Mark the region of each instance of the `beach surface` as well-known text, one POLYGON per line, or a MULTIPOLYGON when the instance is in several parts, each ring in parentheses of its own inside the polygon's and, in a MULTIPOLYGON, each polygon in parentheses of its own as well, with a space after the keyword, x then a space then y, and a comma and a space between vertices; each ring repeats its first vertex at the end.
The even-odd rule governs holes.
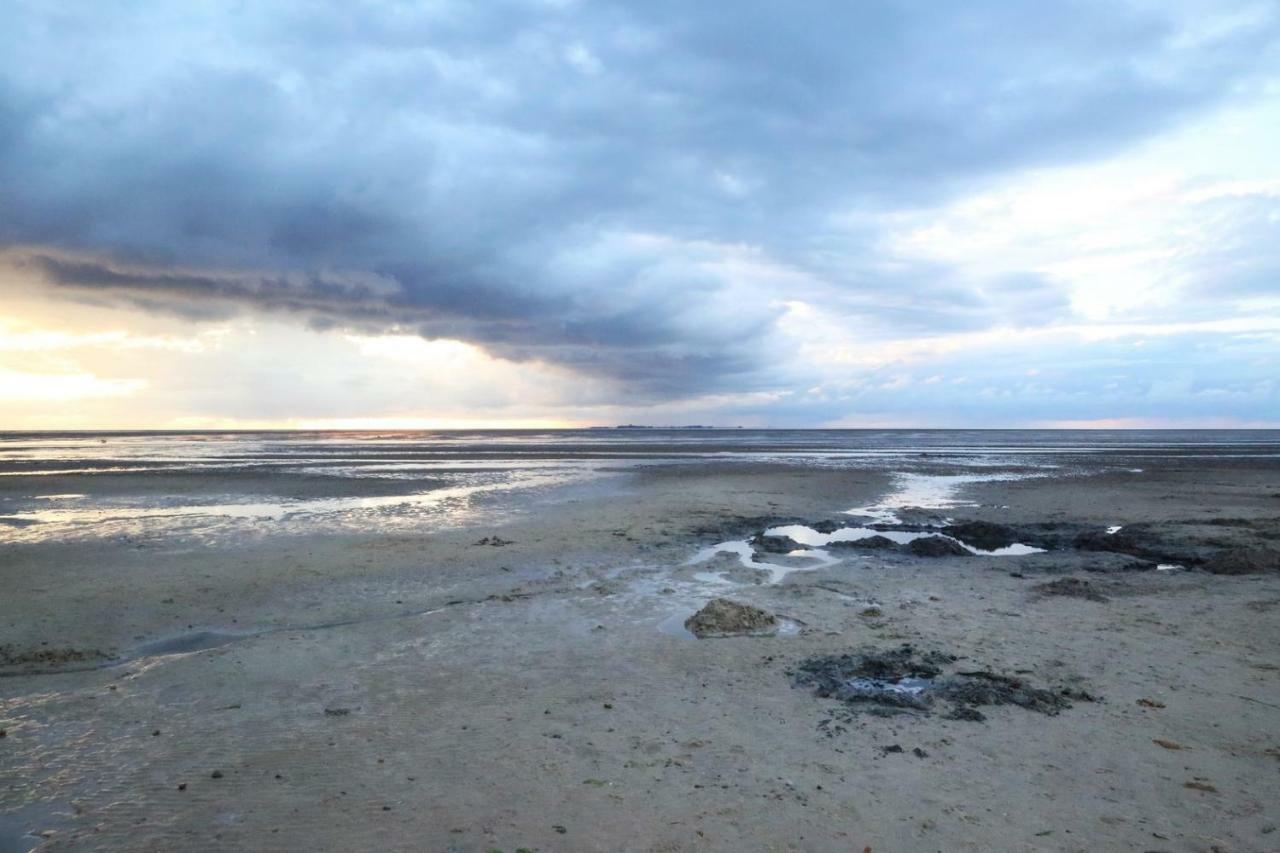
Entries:
POLYGON ((1280 850, 1280 433, 857 434, 585 431, 534 436, 3 436, 0 450, 0 853, 34 849, 576 851, 1280 850), (685 622, 715 598, 764 611, 749 624, 685 622))

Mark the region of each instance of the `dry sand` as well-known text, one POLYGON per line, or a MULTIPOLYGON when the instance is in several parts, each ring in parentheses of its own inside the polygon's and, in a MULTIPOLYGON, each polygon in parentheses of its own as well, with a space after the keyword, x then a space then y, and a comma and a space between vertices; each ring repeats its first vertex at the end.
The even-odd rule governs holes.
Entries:
MULTIPOLYGON (((1194 568, 1223 549, 1280 547, 1280 471, 1273 462, 1188 459, 1136 470, 975 484, 962 492, 977 505, 946 510, 947 516, 1017 525, 1057 524, 1043 536, 1114 524, 1138 531, 1122 553, 1064 547, 1028 556, 917 557, 908 553, 831 549, 837 561, 774 583, 729 555, 686 566, 698 547, 755 534, 772 521, 839 519, 841 509, 874 504, 890 487, 885 472, 757 465, 688 465, 633 473, 611 488, 536 506, 506 521, 427 534, 264 536, 240 544, 109 540, 3 546, 0 580, 0 849, 233 850, 389 849, 458 851, 913 850, 1280 850, 1280 572, 1221 577, 1194 568), (1010 705, 981 707, 985 722, 945 719, 943 713, 880 715, 794 685, 790 673, 810 657, 902 647, 956 657, 950 669, 1001 674, 1070 698, 1055 716, 1010 705), (773 635, 694 640, 680 624, 717 595, 768 610, 800 629, 773 635), (1179 558, 1188 570, 1136 569, 1179 558), (1067 577, 1087 583, 1042 587, 1067 577)), ((770 555, 769 560, 807 569, 815 561, 770 555)))

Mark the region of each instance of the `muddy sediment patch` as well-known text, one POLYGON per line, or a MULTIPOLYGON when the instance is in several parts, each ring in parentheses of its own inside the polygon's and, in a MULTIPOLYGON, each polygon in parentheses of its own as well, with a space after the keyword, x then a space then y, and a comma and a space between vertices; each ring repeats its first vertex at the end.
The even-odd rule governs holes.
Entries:
POLYGON ((0 672, 10 674, 24 674, 58 668, 80 668, 100 665, 112 659, 113 653, 95 648, 56 647, 46 646, 31 648, 23 648, 10 644, 0 645, 0 672))
POLYGON ((968 521, 954 524, 942 528, 943 533, 968 545, 986 551, 993 551, 1010 546, 1020 541, 1019 533, 1011 526, 982 521, 968 521))
POLYGON ((1037 597, 1071 597, 1084 599, 1097 602, 1105 602, 1109 600, 1108 596, 1102 593, 1098 586, 1090 581, 1071 577, 1067 577, 1044 583, 1038 584, 1031 588, 1032 594, 1037 597))
POLYGON ((874 535, 851 540, 837 540, 830 543, 827 547, 835 549, 859 549, 884 551, 889 550, 898 550, 899 544, 882 535, 874 535))
POLYGON ((1045 715, 1055 715, 1071 706, 1071 699, 1094 700, 1089 694, 1077 690, 1036 687, 1020 676, 1008 676, 983 669, 957 670, 958 657, 937 651, 920 651, 907 644, 894 649, 819 656, 805 659, 789 671, 793 686, 809 689, 818 697, 839 701, 845 714, 832 716, 818 726, 831 736, 841 731, 840 721, 847 722, 850 715, 861 713, 882 716, 902 714, 926 715, 941 714, 944 718, 980 722, 986 718, 979 707, 1013 705, 1045 715))
POLYGON ((1248 548, 1242 547, 1222 550, 1206 561, 1203 567, 1207 572, 1218 575, 1238 575, 1272 573, 1280 572, 1280 550, 1261 548, 1248 548))
POLYGON ((750 540, 750 544, 756 551, 771 554, 787 554, 793 551, 802 550, 807 550, 808 546, 802 544, 788 536, 782 535, 772 535, 764 533, 759 533, 750 540))

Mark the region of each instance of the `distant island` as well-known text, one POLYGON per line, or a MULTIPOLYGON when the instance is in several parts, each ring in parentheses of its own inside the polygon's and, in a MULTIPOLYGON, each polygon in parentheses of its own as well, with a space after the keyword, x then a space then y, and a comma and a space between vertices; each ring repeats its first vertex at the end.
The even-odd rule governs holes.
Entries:
POLYGON ((710 425, 645 425, 623 424, 608 426, 592 426, 586 428, 593 430, 618 430, 622 429, 641 430, 704 430, 727 429, 742 429, 741 425, 725 427, 710 425))

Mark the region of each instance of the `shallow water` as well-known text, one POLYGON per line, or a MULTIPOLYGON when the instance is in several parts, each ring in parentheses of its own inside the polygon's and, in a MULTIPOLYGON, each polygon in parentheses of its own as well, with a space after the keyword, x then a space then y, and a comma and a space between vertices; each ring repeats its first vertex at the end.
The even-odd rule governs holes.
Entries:
POLYGON ((93 537, 192 536, 203 539, 252 531, 393 530, 461 524, 480 506, 515 505, 534 494, 597 481, 644 464, 718 461, 791 463, 825 467, 873 467, 899 471, 895 491, 879 505, 848 510, 876 522, 893 520, 895 507, 953 508, 956 489, 970 482, 1021 476, 1006 470, 1057 469, 1086 453, 1130 471, 1133 459, 1189 455, 1280 457, 1280 431, 1093 431, 589 429, 552 431, 88 433, 0 433, 0 543, 93 537), (912 473, 911 468, 939 466, 963 470, 939 475, 912 473))

